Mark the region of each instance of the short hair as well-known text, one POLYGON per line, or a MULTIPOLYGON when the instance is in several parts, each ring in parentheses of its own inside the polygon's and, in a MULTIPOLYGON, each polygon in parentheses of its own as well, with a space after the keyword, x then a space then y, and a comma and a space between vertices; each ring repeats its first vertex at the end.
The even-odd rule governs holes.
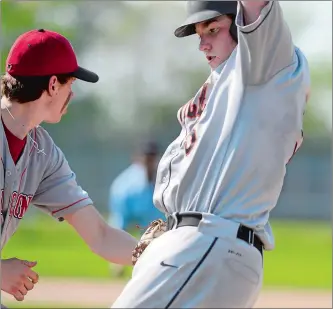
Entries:
POLYGON ((1 77, 1 97, 5 96, 8 100, 13 101, 20 103, 25 103, 36 100, 40 98, 43 92, 48 90, 50 78, 53 76, 56 76, 60 84, 64 84, 68 82, 72 76, 69 74, 56 74, 48 76, 12 76, 7 73, 1 77))

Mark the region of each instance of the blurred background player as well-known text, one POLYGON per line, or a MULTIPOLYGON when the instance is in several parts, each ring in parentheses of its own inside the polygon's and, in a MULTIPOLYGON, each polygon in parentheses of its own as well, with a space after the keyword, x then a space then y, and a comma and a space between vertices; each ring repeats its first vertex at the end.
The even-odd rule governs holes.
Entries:
MULTIPOLYGON (((109 225, 128 231, 133 234, 137 234, 148 225, 152 221, 161 217, 161 212, 153 205, 153 196, 155 181, 159 152, 158 144, 152 140, 142 143, 133 156, 132 164, 129 166, 117 176, 110 186, 108 207, 109 209, 109 225)), ((121 265, 112 265, 111 266, 113 272, 118 276, 122 275, 125 268, 121 265)))

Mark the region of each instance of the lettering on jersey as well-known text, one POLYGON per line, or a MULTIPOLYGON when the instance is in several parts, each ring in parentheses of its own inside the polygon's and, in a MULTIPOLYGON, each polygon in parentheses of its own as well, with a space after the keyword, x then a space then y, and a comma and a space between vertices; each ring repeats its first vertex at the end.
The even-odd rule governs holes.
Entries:
POLYGON ((198 105, 194 104, 193 99, 188 103, 187 110, 186 117, 187 115, 187 117, 192 119, 197 117, 197 106, 198 105))
POLYGON ((207 84, 205 83, 202 88, 202 90, 199 98, 199 102, 198 106, 199 106, 197 114, 197 117, 200 117, 205 108, 206 104, 206 100, 207 84))
POLYGON ((177 115, 178 120, 182 126, 183 125, 185 124, 185 114, 186 116, 188 106, 190 106, 192 104, 193 100, 192 98, 191 100, 179 109, 177 115))
POLYGON ((187 103, 179 109, 178 113, 178 117, 179 123, 183 125, 186 117, 190 119, 194 119, 200 117, 206 106, 206 102, 207 84, 204 84, 200 93, 198 100, 198 104, 195 104, 193 98, 187 103))
POLYGON ((10 215, 18 219, 22 219, 27 210, 30 203, 33 197, 32 195, 27 195, 22 193, 18 194, 15 190, 11 195, 11 197, 9 203, 10 215))
MULTIPOLYGON (((193 99, 192 99, 178 111, 178 118, 181 124, 184 125, 185 123, 185 119, 186 117, 190 119, 192 119, 199 118, 203 112, 206 106, 206 100, 207 86, 209 86, 205 83, 202 88, 198 99, 198 104, 195 104, 193 99)), ((186 155, 189 155, 195 144, 197 140, 197 134, 195 128, 185 137, 184 147, 185 145, 185 151, 186 155)))
POLYGON ((188 104, 188 106, 186 116, 191 119, 200 117, 206 105, 205 103, 207 88, 207 84, 204 84, 202 88, 201 92, 198 99, 198 104, 195 104, 193 100, 193 98, 188 104))
POLYGON ((9 215, 12 216, 13 214, 13 210, 15 207, 16 200, 18 193, 15 191, 10 195, 8 208, 9 212, 9 215))
POLYGON ((185 151, 186 155, 190 155, 189 154, 193 148, 195 143, 197 139, 196 132, 194 128, 191 133, 192 134, 187 135, 185 142, 185 151))

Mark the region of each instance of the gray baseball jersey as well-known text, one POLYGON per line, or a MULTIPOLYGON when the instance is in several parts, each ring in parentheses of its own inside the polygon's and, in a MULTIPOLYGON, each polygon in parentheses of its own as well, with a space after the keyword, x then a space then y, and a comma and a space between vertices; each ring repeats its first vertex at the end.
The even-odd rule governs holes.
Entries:
POLYGON ((19 160, 15 166, 10 153, 2 122, 0 120, 0 187, 1 193, 0 197, 1 215, 1 248, 5 247, 4 246, 17 229, 20 221, 26 212, 30 204, 32 204, 49 214, 58 219, 65 215, 73 212, 82 207, 93 204, 87 193, 77 184, 75 174, 71 169, 62 152, 56 145, 45 129, 38 127, 30 132, 32 139, 28 138, 27 143, 19 160))
POLYGON ((290 32, 283 18, 283 14, 278 1, 270 1, 256 22, 247 26, 243 26, 243 11, 239 4, 236 21, 239 31, 239 43, 229 59, 212 72, 206 82, 191 100, 177 112, 181 128, 180 135, 169 145, 159 163, 154 198, 155 206, 165 213, 193 211, 210 213, 239 222, 256 230, 264 243, 267 251, 274 248, 274 238, 268 221, 270 211, 276 206, 282 187, 286 171, 286 165, 300 146, 303 139, 302 124, 306 101, 310 86, 310 76, 307 61, 300 49, 294 46, 290 32))

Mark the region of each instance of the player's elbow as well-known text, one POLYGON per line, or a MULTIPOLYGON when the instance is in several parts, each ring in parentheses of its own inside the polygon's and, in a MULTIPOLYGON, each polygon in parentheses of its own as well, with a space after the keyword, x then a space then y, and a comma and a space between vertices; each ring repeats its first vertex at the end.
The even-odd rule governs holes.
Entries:
POLYGON ((243 8, 244 12, 244 21, 246 25, 254 23, 259 17, 263 8, 270 2, 268 1, 241 1, 241 4, 243 8))

